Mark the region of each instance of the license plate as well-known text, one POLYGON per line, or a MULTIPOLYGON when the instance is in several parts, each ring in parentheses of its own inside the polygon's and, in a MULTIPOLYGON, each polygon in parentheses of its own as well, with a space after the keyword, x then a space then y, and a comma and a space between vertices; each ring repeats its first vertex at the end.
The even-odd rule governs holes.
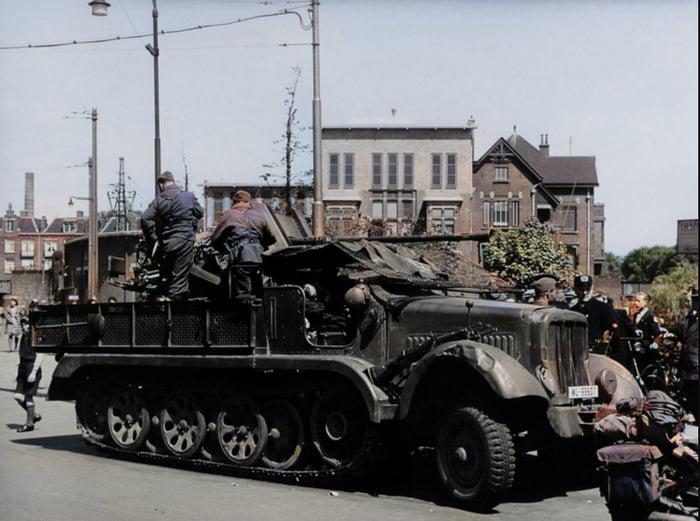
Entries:
POLYGON ((598 397, 598 387, 594 385, 592 386, 570 386, 568 389, 568 395, 570 399, 590 399, 598 397))

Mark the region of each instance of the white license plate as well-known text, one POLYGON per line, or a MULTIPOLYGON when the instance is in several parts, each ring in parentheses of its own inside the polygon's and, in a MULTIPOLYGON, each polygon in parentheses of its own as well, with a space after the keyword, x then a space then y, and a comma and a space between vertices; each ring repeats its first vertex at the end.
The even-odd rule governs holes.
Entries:
POLYGON ((570 386, 568 389, 568 395, 570 399, 590 399, 598 397, 598 387, 594 385, 592 386, 570 386))

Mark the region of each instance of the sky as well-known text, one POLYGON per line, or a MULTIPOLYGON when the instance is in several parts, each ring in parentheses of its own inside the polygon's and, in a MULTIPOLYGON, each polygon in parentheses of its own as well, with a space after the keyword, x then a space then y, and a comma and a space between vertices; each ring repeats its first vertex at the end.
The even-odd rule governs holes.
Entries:
MULTIPOLYGON (((594 199, 605 204, 605 250, 621 256, 642 246, 675 246, 677 220, 698 218, 698 3, 693 0, 323 0, 319 12, 320 88, 323 126, 465 126, 468 119, 476 119, 475 159, 499 139, 516 132, 536 147, 542 134, 548 134, 551 155, 595 156, 599 183, 594 199)), ((118 182, 119 158, 123 156, 127 190, 136 209, 143 209, 154 196, 154 107, 153 58, 144 46, 152 42, 152 2, 147 0, 110 0, 109 16, 93 17, 87 1, 34 0, 27 2, 0 0, 0 212, 24 209, 24 172, 35 172, 35 214, 51 218, 88 210, 87 200, 68 206, 70 196, 88 197, 88 161, 92 144, 91 108, 97 108, 98 210, 110 209, 108 195, 118 182), (114 42, 41 48, 36 45, 117 38, 114 42)), ((279 161, 283 153, 278 144, 286 119, 285 101, 297 67, 301 69, 296 101, 302 141, 312 145, 312 36, 305 2, 214 0, 159 0, 159 79, 162 170, 171 170, 182 185, 187 171, 189 188, 200 196, 204 182, 261 183, 265 165, 279 161), (170 31, 225 22, 229 25, 166 34, 170 31), (277 13, 296 8, 302 17, 291 14, 244 19, 277 13)), ((313 158, 310 151, 297 159, 296 170, 310 170, 313 158)))

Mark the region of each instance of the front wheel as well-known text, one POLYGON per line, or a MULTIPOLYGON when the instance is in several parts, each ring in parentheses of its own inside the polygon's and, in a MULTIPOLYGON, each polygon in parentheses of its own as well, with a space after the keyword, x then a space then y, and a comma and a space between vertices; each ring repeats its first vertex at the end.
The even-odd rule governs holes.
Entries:
POLYGON ((494 420, 478 408, 466 407, 454 411, 445 419, 439 431, 436 448, 437 466, 440 478, 446 488, 454 498, 471 508, 482 510, 489 509, 498 504, 506 492, 512 486, 515 474, 515 452, 512 437, 507 426, 494 420))

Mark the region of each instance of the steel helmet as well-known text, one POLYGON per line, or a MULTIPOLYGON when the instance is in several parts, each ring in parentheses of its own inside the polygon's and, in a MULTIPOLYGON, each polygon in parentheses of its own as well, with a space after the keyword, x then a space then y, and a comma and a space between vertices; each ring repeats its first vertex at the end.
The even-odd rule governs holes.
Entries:
POLYGON ((370 296, 370 291, 368 286, 364 284, 358 284, 347 291, 344 297, 344 301, 348 308, 354 309, 366 307, 369 302, 370 296))

